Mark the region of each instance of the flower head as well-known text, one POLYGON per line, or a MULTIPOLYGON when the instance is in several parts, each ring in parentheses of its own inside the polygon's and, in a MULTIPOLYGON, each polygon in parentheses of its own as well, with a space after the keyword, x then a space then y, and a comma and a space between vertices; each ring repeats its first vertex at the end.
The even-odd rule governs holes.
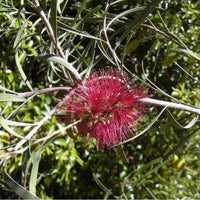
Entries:
POLYGON ((143 112, 145 109, 145 104, 139 102, 140 99, 148 97, 144 88, 138 88, 131 85, 127 76, 117 71, 111 70, 96 72, 92 73, 91 77, 83 80, 82 83, 78 83, 71 91, 62 101, 62 110, 66 120, 68 121, 81 119, 77 126, 78 130, 78 134, 81 134, 86 137, 88 134, 90 138, 96 138, 98 148, 104 146, 109 147, 123 141, 127 138, 127 134, 136 129, 138 119, 144 116, 143 112))

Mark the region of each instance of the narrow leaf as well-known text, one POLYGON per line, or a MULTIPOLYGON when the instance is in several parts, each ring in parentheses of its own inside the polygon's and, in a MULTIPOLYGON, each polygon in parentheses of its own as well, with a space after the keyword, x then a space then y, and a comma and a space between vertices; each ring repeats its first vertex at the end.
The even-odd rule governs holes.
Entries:
POLYGON ((15 38, 14 45, 13 43, 13 47, 15 50, 18 46, 20 42, 22 35, 23 30, 25 27, 26 23, 24 23, 23 26, 20 27, 15 38))
POLYGON ((13 126, 33 126, 38 124, 36 123, 30 123, 18 122, 5 119, 5 121, 6 121, 8 125, 13 126))
POLYGON ((31 172, 30 181, 30 192, 33 192, 31 193, 36 194, 36 190, 37 178, 39 166, 40 156, 41 151, 39 150, 33 153, 33 164, 31 172))
POLYGON ((175 49, 177 50, 173 50, 175 51, 183 53, 188 55, 189 56, 194 58, 195 59, 200 61, 200 55, 188 49, 175 49))
POLYGON ((103 41, 102 39, 89 34, 89 33, 81 31, 77 29, 73 28, 72 27, 68 25, 58 21, 59 28, 67 32, 77 35, 92 39, 96 40, 103 41))
POLYGON ((0 90, 4 91, 15 94, 17 93, 4 87, 0 86, 0 90))
POLYGON ((162 65, 165 66, 169 66, 170 65, 177 59, 178 55, 172 52, 168 54, 167 54, 163 61, 162 60, 162 65))
POLYGON ((10 94, 0 93, 0 102, 22 102, 26 101, 26 99, 22 97, 16 96, 18 95, 10 94))
POLYGON ((0 125, 8 132, 12 135, 14 135, 14 136, 22 139, 25 138, 21 136, 16 133, 9 127, 7 122, 2 116, 1 114, 0 116, 0 125))
POLYGON ((125 163, 129 163, 129 161, 122 147, 122 145, 118 145, 120 146, 116 146, 117 151, 125 163))
POLYGON ((161 1, 162 0, 153 0, 140 14, 130 25, 124 32, 120 39, 119 40, 118 45, 122 44, 121 43, 131 31, 136 31, 137 29, 146 18, 156 7, 161 1))
POLYGON ((188 141, 191 137, 200 132, 200 129, 198 129, 196 130, 186 137, 181 140, 178 144, 179 145, 177 145, 162 158, 166 159, 176 151, 184 144, 188 141))
POLYGON ((122 142, 117 145, 119 145, 129 142, 135 139, 143 134, 151 128, 152 125, 153 127, 153 125, 158 119, 166 109, 166 108, 167 107, 163 108, 161 112, 156 116, 146 128, 138 134, 133 137, 122 142))
POLYGON ((32 154, 29 160, 32 162, 32 166, 30 178, 30 183, 29 181, 30 187, 30 191, 35 194, 36 192, 36 186, 38 182, 37 181, 39 165, 41 155, 41 151, 46 148, 49 144, 50 143, 54 140, 54 137, 53 137, 49 139, 44 142, 39 148, 36 152, 32 153, 32 154))
POLYGON ((173 116, 169 110, 167 109, 168 116, 173 125, 178 128, 183 129, 190 129, 197 121, 199 116, 198 115, 193 118, 190 122, 190 123, 185 126, 181 125, 173 116))
POLYGON ((99 186, 102 190, 109 194, 112 194, 111 190, 110 190, 105 186, 103 184, 95 174, 93 172, 93 177, 95 181, 99 186))
POLYGON ((80 74, 78 72, 73 66, 73 65, 66 60, 60 57, 52 55, 46 55, 42 57, 39 58, 43 58, 49 61, 55 62, 60 64, 65 67, 71 72, 72 72, 75 77, 80 80, 81 80, 80 74))
POLYGON ((118 19, 123 17, 129 14, 131 14, 135 12, 141 11, 145 9, 144 5, 143 7, 133 8, 125 11, 117 15, 111 20, 110 21, 107 26, 107 28, 114 22, 118 19))
POLYGON ((50 19, 50 23, 54 33, 55 38, 57 41, 57 2, 59 1, 55 0, 51 0, 51 8, 50 19))
MULTIPOLYGON (((79 8, 75 17, 73 21, 73 26, 74 26, 81 15, 81 13, 84 7, 85 7, 86 1, 87 0, 83 0, 79 8)), ((90 12, 89 11, 89 13, 90 13, 90 12)))
POLYGON ((26 75, 23 70, 22 65, 21 67, 19 56, 17 51, 16 50, 15 57, 15 61, 18 69, 21 75, 21 76, 26 84, 28 86, 30 90, 33 90, 31 85, 26 76, 26 75))
POLYGON ((18 195, 20 195, 18 196, 24 199, 34 199, 39 200, 39 198, 27 190, 19 184, 11 177, 8 174, 4 169, 5 181, 6 179, 6 185, 18 195))
POLYGON ((72 27, 77 28, 86 22, 87 22, 87 21, 89 18, 91 16, 103 7, 100 5, 98 5, 98 6, 88 12, 86 16, 85 16, 76 24, 74 24, 76 25, 72 27))

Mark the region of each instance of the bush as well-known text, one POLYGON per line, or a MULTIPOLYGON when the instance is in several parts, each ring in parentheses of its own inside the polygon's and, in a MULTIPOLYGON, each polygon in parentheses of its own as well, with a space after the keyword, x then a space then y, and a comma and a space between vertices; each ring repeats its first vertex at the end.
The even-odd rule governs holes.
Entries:
POLYGON ((1 185, 0 198, 31 198, 35 199, 74 198, 122 198, 126 199, 143 198, 200 198, 200 189, 198 160, 199 146, 199 121, 191 108, 196 108, 195 114, 199 112, 199 46, 199 1, 161 1, 157 0, 149 1, 113 1, 109 2, 101 1, 46 1, 40 1, 42 12, 37 6, 37 1, 23 1, 1 0, 0 5, 1 62, 0 71, 0 126, 0 163, 1 167, 0 180, 1 185), (140 88, 143 84, 151 98, 163 100, 167 103, 159 106, 149 103, 149 109, 144 117, 137 122, 140 123, 133 135, 129 134, 127 140, 114 147, 97 150, 95 138, 88 145, 82 132, 77 136, 76 121, 69 125, 69 120, 65 123, 57 118, 59 103, 68 94, 69 88, 74 87, 77 82, 86 78, 94 71, 104 70, 109 68, 116 69, 121 72, 125 72, 135 87, 140 88), (182 106, 180 110, 176 103, 173 110, 166 108, 168 102, 177 102, 182 106), (185 111, 185 105, 189 106, 189 110, 185 111))

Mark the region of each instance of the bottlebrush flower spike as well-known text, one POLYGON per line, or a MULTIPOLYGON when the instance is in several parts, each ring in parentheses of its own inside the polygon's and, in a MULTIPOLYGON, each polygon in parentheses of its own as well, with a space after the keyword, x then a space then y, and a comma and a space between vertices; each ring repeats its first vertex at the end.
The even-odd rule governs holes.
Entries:
POLYGON ((78 83, 71 91, 62 101, 62 108, 59 109, 63 111, 63 115, 66 121, 77 120, 81 120, 77 126, 78 130, 78 135, 81 134, 85 137, 96 138, 97 146, 98 149, 104 146, 109 147, 123 141, 127 138, 127 133, 131 133, 132 131, 136 129, 138 118, 144 117, 143 112, 145 109, 145 104, 138 101, 139 100, 147 97, 147 93, 146 93, 144 88, 138 88, 131 85, 129 80, 127 76, 117 71, 110 69, 111 70, 96 72, 92 73, 91 77, 83 80, 82 83, 78 83))

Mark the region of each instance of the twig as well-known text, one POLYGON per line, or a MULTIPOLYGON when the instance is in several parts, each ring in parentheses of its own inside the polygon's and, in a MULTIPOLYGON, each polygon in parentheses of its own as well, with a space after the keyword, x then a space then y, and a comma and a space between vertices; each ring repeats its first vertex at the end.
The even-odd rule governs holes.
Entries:
POLYGON ((145 24, 141 24, 141 27, 149 29, 158 33, 161 35, 162 35, 171 41, 175 43, 180 46, 180 47, 184 49, 188 49, 186 45, 181 43, 175 39, 171 36, 170 37, 170 33, 167 33, 160 30, 155 27, 145 24))
POLYGON ((45 14, 40 5, 38 0, 33 0, 33 2, 36 7, 39 11, 40 16, 42 19, 49 33, 50 37, 50 38, 54 44, 56 48, 57 51, 61 57, 65 59, 65 55, 61 47, 59 42, 57 41, 53 30, 45 14))
POLYGON ((161 107, 166 107, 170 109, 175 109, 187 111, 191 113, 197 114, 200 115, 200 108, 194 108, 194 107, 182 104, 176 103, 160 100, 149 98, 143 98, 145 99, 141 99, 140 102, 153 105, 161 107))
POLYGON ((24 98, 29 97, 36 95, 44 94, 49 93, 55 92, 58 91, 65 91, 70 92, 68 91, 72 88, 68 87, 55 87, 53 88, 47 88, 35 91, 28 92, 22 93, 17 93, 17 95, 24 98))
POLYGON ((108 46, 108 47, 110 50, 114 59, 115 63, 117 66, 118 70, 121 70, 121 68, 119 64, 117 57, 118 59, 118 57, 116 53, 113 49, 111 45, 107 34, 106 19, 107 19, 106 16, 107 11, 109 6, 109 4, 106 4, 106 7, 104 12, 105 12, 104 20, 103 25, 103 30, 106 41, 106 43, 108 46))
POLYGON ((33 137, 41 126, 54 114, 57 109, 61 106, 62 102, 60 102, 40 121, 37 126, 30 131, 24 138, 25 139, 20 140, 14 148, 13 150, 16 151, 25 143, 33 137))
POLYGON ((35 141, 33 144, 37 144, 41 142, 45 141, 57 135, 62 132, 71 128, 77 125, 81 120, 81 119, 72 123, 60 130, 54 132, 49 135, 46 136, 35 141))
MULTIPOLYGON (((33 0, 33 3, 35 6, 39 11, 40 16, 44 23, 48 31, 51 41, 53 42, 56 49, 56 50, 60 56, 61 57, 64 59, 66 59, 65 55, 60 45, 59 40, 58 42, 55 36, 54 32, 49 22, 49 21, 46 16, 40 5, 38 0, 33 0)), ((74 74, 69 71, 70 74, 74 81, 75 81, 79 82, 80 80, 75 77, 74 74)), ((69 78, 68 77, 63 66, 62 67, 62 68, 65 78, 69 78)))

